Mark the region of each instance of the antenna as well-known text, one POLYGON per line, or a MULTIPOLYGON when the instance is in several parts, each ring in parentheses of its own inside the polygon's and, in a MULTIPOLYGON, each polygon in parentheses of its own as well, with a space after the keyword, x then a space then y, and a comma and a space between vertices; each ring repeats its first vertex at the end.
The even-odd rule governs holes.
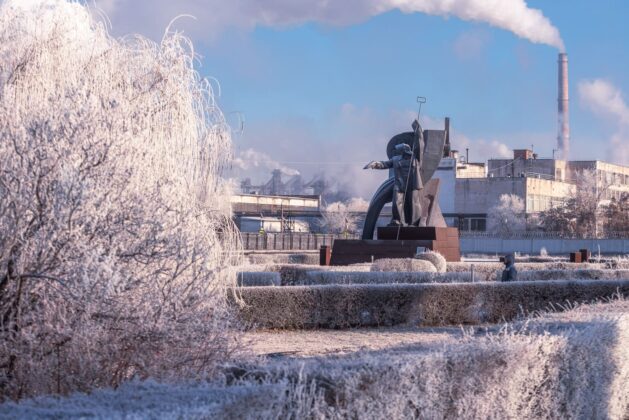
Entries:
POLYGON ((418 121, 420 116, 422 104, 426 103, 427 101, 425 97, 419 96, 418 96, 416 100, 419 105, 418 109, 418 113, 417 117, 418 121))

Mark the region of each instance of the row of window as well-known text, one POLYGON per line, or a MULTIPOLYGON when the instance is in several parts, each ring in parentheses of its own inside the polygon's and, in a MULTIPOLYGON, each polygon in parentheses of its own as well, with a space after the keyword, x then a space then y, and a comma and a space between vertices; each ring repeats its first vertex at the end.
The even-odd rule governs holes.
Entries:
POLYGON ((528 213, 545 211, 551 208, 556 207, 562 204, 563 200, 559 198, 550 196, 538 195, 531 194, 527 196, 526 208, 528 213))
POLYGON ((460 231, 486 231, 487 227, 486 226, 486 218, 458 218, 458 227, 460 231))
POLYGON ((616 185, 629 185, 629 175, 625 175, 620 173, 603 171, 599 171, 598 174, 599 182, 604 180, 607 184, 616 185))

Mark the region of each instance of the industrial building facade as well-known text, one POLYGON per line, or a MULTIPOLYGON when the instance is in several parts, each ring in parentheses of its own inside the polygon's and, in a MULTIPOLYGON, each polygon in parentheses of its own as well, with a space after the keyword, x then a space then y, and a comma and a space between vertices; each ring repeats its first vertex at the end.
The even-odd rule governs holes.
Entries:
POLYGON ((513 159, 490 159, 487 164, 460 162, 457 156, 443 159, 435 176, 441 179, 440 198, 441 207, 448 225, 458 227, 463 231, 483 231, 487 229, 487 214, 490 208, 498 204, 501 194, 514 194, 523 200, 527 217, 560 205, 574 192, 578 173, 585 170, 595 171, 598 185, 603 191, 603 200, 619 199, 622 194, 629 194, 629 167, 598 161, 566 161, 558 159, 539 159, 529 150, 515 150, 513 159))
MULTIPOLYGON (((540 159, 531 150, 514 150, 512 159, 491 159, 486 163, 468 163, 461 161, 454 150, 450 156, 442 159, 434 176, 440 179, 439 203, 447 224, 463 231, 487 231, 487 214, 492 207, 498 204, 503 194, 514 194, 523 200, 527 219, 551 208, 562 205, 575 190, 578 173, 587 170, 596 171, 597 188, 601 188, 603 200, 619 199, 622 194, 629 194, 629 167, 598 161, 567 161, 559 159, 540 159)), ((303 232, 315 229, 322 210, 321 195, 246 194, 232 196, 232 205, 237 226, 243 231, 288 232, 303 232)), ((381 215, 378 225, 386 225, 391 219, 391 206, 386 206, 381 215)), ((264 186, 282 186, 279 174, 274 172, 272 179, 264 186)))

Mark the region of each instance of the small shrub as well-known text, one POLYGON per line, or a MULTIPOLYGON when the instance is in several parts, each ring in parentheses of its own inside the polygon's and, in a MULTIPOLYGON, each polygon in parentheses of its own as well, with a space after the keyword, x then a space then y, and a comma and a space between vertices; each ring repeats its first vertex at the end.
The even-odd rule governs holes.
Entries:
POLYGON ((239 272, 237 277, 238 285, 246 287, 259 286, 281 286, 281 278, 280 273, 276 272, 257 272, 239 272))
POLYGON ((349 284, 370 284, 374 285, 397 284, 447 283, 463 283, 471 281, 469 273, 447 273, 425 272, 373 271, 372 272, 332 271, 327 270, 325 271, 310 271, 306 273, 306 276, 297 280, 293 285, 326 285, 349 284))
POLYGON ((421 253, 416 256, 416 259, 423 260, 431 262, 439 273, 445 273, 447 270, 447 262, 445 258, 441 254, 437 252, 429 251, 430 252, 421 253))
POLYGON ((614 258, 613 258, 605 264, 606 269, 607 268, 614 269, 629 269, 629 256, 619 256, 614 258))
POLYGON ((437 269, 433 263, 426 260, 416 259, 412 259, 380 259, 375 261, 371 267, 371 271, 380 271, 403 272, 437 272, 437 269))

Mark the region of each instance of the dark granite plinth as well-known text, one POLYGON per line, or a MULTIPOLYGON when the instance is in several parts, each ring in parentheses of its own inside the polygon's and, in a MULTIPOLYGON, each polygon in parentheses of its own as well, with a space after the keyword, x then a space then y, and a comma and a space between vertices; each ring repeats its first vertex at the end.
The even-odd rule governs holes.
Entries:
POLYGON ((330 265, 345 265, 372 261, 376 259, 389 258, 411 258, 415 256, 418 247, 426 248, 441 253, 448 262, 460 261, 460 249, 458 233, 458 229, 454 228, 424 227, 402 227, 399 231, 399 240, 397 227, 379 227, 378 232, 378 240, 334 240, 330 265))

